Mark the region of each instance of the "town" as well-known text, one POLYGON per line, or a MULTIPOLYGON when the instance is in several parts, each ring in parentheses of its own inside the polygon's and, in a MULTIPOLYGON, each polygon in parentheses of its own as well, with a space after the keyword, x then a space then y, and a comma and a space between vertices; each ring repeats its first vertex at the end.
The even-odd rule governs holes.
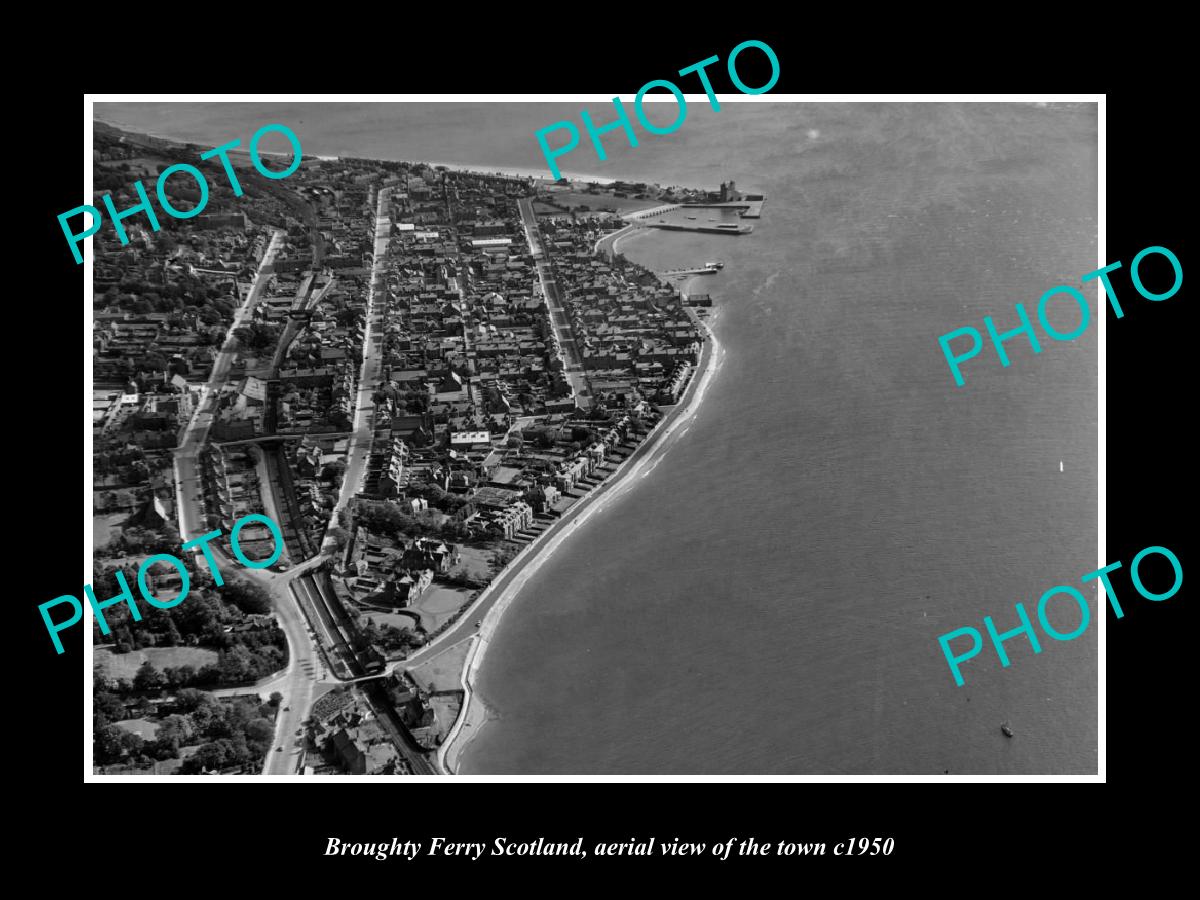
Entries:
MULTIPOLYGON (((447 770, 438 753, 462 713, 464 666, 499 579, 536 553, 554 524, 616 479, 681 402, 707 357, 709 296, 688 293, 612 250, 613 238, 662 209, 740 201, 731 184, 717 192, 618 182, 600 185, 460 171, 419 163, 306 157, 286 181, 265 176, 241 156, 225 156, 237 177, 211 178, 205 211, 186 219, 164 219, 159 230, 135 216, 123 221, 127 244, 105 231, 95 232, 93 365, 94 589, 112 597, 144 560, 254 515, 277 522, 284 542, 271 566, 226 572, 223 587, 198 566, 187 602, 132 618, 122 606, 109 611, 107 631, 93 625, 93 769, 99 774, 433 775, 447 770)), ((94 191, 123 210, 134 202, 130 183, 167 170, 184 146, 95 123, 94 191)), ((232 551, 262 561, 278 550, 267 528, 246 527, 234 548, 222 537, 203 548, 227 565, 232 551)), ((174 569, 144 574, 159 599, 183 588, 174 569)))

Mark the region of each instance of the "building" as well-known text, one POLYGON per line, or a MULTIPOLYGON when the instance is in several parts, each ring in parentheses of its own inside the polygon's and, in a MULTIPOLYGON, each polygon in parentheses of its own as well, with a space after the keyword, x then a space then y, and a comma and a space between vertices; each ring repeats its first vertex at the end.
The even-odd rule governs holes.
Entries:
POLYGON ((392 443, 382 455, 382 465, 378 485, 378 493, 385 497, 396 497, 407 483, 408 448, 402 440, 394 438, 392 443))
POLYGON ((410 570, 432 569, 435 573, 446 574, 457 559, 454 545, 428 538, 417 538, 402 556, 401 567, 410 570))

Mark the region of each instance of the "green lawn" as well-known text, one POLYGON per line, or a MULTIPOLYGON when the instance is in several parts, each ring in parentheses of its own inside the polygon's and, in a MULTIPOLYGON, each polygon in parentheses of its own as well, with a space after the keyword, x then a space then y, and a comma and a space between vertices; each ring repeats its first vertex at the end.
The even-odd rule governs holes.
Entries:
POLYGON ((125 654, 115 654, 110 647, 94 647, 94 670, 106 677, 133 679, 139 667, 147 660, 151 661, 160 671, 168 666, 175 667, 190 665, 198 670, 204 665, 217 662, 218 654, 215 650, 197 647, 158 647, 135 650, 125 654))
POLYGON ((419 602, 408 609, 420 614, 423 627, 429 632, 435 630, 455 612, 468 602, 474 591, 442 587, 434 587, 426 592, 419 602))
POLYGON ((145 718, 139 718, 119 721, 115 723, 118 727, 135 734, 146 740, 154 740, 158 729, 158 724, 145 718))
POLYGON ((117 534, 121 531, 120 526, 129 518, 128 513, 121 513, 93 516, 94 542, 95 547, 104 547, 117 534))
POLYGON ((386 613, 373 610, 365 613, 369 620, 381 628, 386 624, 401 630, 407 629, 411 630, 417 627, 419 622, 414 620, 414 616, 420 617, 414 612, 412 616, 401 613, 386 613))
POLYGON ((460 546, 460 562, 453 567, 448 574, 453 576, 463 574, 485 580, 489 580, 491 572, 490 562, 493 555, 492 551, 483 548, 460 546))
POLYGON ((408 670, 416 682, 425 689, 433 691, 446 691, 459 690, 461 686, 461 672, 471 644, 470 639, 462 639, 453 645, 439 652, 419 666, 408 670))

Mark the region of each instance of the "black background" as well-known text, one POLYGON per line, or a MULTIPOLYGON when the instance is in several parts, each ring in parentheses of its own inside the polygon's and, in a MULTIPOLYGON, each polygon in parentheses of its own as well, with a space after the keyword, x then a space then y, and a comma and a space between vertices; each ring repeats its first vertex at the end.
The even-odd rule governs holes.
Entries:
MULTIPOLYGON (((565 27, 557 10, 530 10, 525 30, 458 33, 432 9, 419 14, 399 8, 380 24, 377 54, 367 48, 371 27, 358 16, 324 33, 269 38, 243 23, 238 47, 205 44, 194 75, 180 75, 178 63, 145 58, 95 72, 85 86, 92 91, 600 92, 630 98, 642 84, 717 53, 723 61, 709 70, 717 93, 732 92, 722 65, 730 48, 748 38, 764 39, 778 54, 782 75, 771 92, 1107 92, 1107 260, 1125 263, 1113 278, 1127 315, 1107 314, 1107 560, 1125 563, 1113 579, 1127 615, 1107 618, 1107 779, 1120 801, 1056 793, 1071 788, 899 788, 889 785, 743 784, 374 782, 272 787, 226 782, 211 795, 163 793, 162 787, 120 781, 84 786, 81 649, 56 656, 35 607, 53 596, 80 593, 81 441, 83 356, 91 351, 78 319, 83 283, 55 217, 79 204, 83 92, 64 83, 27 98, 21 159, 10 163, 10 203, 22 193, 9 270, 9 555, 12 663, 7 734, 9 773, 32 798, 19 809, 30 848, 67 865, 77 853, 92 872, 180 873, 198 862, 182 850, 201 845, 224 860, 245 854, 265 864, 243 872, 247 880, 317 887, 324 873, 341 874, 348 889, 367 884, 422 891, 462 889, 461 876, 518 873, 536 878, 654 866, 674 878, 733 876, 744 891, 767 888, 747 877, 812 871, 917 875, 937 889, 972 890, 996 882, 1027 888, 1022 860, 1057 859, 1067 871, 1101 853, 1129 853, 1151 839, 1169 856, 1174 832, 1157 818, 1193 764, 1182 736, 1189 719, 1189 549, 1184 523, 1194 402, 1190 396, 1193 332, 1184 321, 1187 287, 1161 304, 1140 299, 1129 282, 1128 263, 1144 246, 1166 245, 1186 267, 1184 186, 1194 183, 1179 128, 1191 107, 1165 71, 1176 57, 1139 25, 1095 35, 1044 21, 1030 37, 971 32, 969 40, 907 40, 883 34, 865 42, 856 27, 794 22, 771 29, 701 15, 691 34, 624 21, 615 11, 598 12, 594 31, 565 27), (603 841, 676 838, 711 843, 731 837, 830 843, 861 836, 895 838, 892 857, 636 860, 521 858, 375 860, 323 858, 326 839, 429 842, 429 837, 491 842, 492 838, 603 841), (1185 587, 1162 604, 1140 599, 1128 580, 1129 561, 1149 544, 1172 548, 1184 566, 1185 587), (554 37, 558 51, 523 52, 554 37)), ((755 50, 739 57, 739 71, 748 85, 767 81, 755 50)), ((500 891, 560 882, 495 882, 500 891)))

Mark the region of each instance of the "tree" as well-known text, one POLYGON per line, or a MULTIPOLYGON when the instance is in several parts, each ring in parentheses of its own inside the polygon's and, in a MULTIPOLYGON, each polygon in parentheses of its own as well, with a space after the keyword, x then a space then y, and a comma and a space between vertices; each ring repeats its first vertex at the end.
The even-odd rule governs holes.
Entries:
POLYGON ((176 702, 178 706, 183 712, 188 713, 193 711, 200 707, 208 696, 205 692, 194 688, 185 688, 178 691, 176 695, 176 702))
POLYGON ((104 716, 106 723, 118 721, 124 718, 125 712, 124 704, 118 696, 110 692, 101 690, 93 693, 93 705, 94 713, 104 716))
POLYGON ((136 690, 148 693, 159 693, 165 685, 166 681, 163 675, 148 659, 138 670, 134 679, 134 686, 136 690))
POLYGON ((227 757, 226 746, 227 742, 212 742, 202 745, 192 756, 185 760, 180 770, 182 774, 197 774, 205 770, 219 770, 225 765, 227 757))
POLYGON ((226 583, 224 590, 225 598, 232 602, 245 613, 252 614, 265 614, 271 611, 271 599, 269 593, 263 588, 257 584, 244 579, 231 580, 226 583))
POLYGON ((278 708, 283 699, 282 693, 275 691, 270 694, 269 701, 271 707, 278 708))
POLYGON ((98 730, 94 736, 94 751, 96 762, 100 764, 108 764, 120 762, 123 757, 124 751, 123 737, 127 732, 118 726, 110 724, 98 730))
POLYGON ((136 758, 142 754, 144 748, 145 742, 143 738, 135 733, 126 731, 121 729, 122 734, 120 740, 123 752, 129 757, 131 762, 134 762, 136 758))
POLYGON ((267 720, 259 718, 246 725, 244 732, 248 748, 253 756, 261 756, 265 754, 274 738, 274 728, 267 720))
POLYGON ((159 726, 156 736, 156 741, 161 745, 173 747, 173 756, 177 755, 179 746, 192 737, 194 729, 186 716, 172 715, 165 718, 159 726))

